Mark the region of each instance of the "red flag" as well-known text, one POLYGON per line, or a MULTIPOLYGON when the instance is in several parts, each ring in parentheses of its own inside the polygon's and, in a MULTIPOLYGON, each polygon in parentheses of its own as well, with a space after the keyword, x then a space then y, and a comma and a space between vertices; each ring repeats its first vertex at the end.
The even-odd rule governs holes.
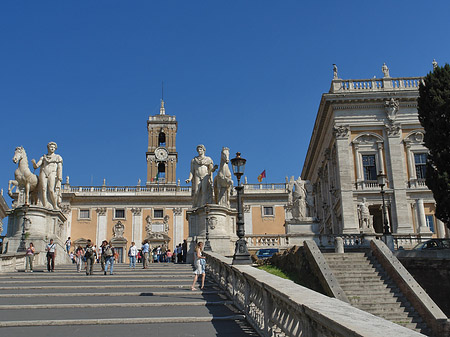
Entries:
POLYGON ((259 180, 257 181, 261 183, 263 178, 266 178, 266 174, 265 170, 258 176, 257 180, 259 180))

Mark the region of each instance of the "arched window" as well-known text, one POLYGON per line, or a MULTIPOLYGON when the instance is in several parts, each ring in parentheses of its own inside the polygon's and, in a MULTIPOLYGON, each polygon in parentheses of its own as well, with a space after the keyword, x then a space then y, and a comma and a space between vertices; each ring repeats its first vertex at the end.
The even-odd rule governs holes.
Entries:
POLYGON ((166 145, 166 137, 165 133, 161 131, 159 134, 158 141, 159 146, 161 147, 165 147, 166 145))
POLYGON ((158 180, 162 181, 163 183, 165 180, 165 176, 166 172, 165 167, 165 163, 161 163, 163 162, 159 163, 158 164, 158 180))

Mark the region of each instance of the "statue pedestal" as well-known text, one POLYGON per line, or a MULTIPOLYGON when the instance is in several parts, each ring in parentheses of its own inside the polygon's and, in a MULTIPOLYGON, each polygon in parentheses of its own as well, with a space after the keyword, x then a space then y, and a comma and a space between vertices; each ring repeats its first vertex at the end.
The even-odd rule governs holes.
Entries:
POLYGON ((286 220, 285 225, 285 233, 288 234, 303 234, 307 235, 318 234, 319 232, 319 224, 315 218, 310 217, 306 217, 301 219, 296 219, 286 220))
POLYGON ((213 252, 226 256, 232 256, 234 252, 235 241, 237 240, 236 231, 236 211, 229 208, 214 204, 209 204, 206 206, 193 209, 187 211, 186 216, 189 223, 188 251, 187 260, 188 263, 192 263, 194 259, 193 255, 194 253, 196 242, 200 241, 204 243, 206 240, 206 225, 208 222, 209 239, 211 246, 213 252))
POLYGON ((37 265, 43 264, 46 260, 45 248, 51 238, 56 245, 56 263, 66 263, 70 262, 64 246, 66 235, 66 229, 64 224, 67 219, 60 210, 51 210, 38 206, 30 205, 25 215, 26 219, 24 223, 24 206, 20 206, 8 211, 8 231, 4 246, 4 253, 16 253, 20 245, 22 235, 23 227, 25 227, 25 237, 26 247, 32 242, 37 252, 40 252, 35 263, 37 265))

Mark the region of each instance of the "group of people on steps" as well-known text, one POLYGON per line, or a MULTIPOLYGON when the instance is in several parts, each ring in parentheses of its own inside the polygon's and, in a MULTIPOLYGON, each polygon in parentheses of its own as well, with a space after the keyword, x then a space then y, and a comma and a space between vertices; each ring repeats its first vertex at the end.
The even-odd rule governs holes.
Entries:
MULTIPOLYGON (((113 269, 114 263, 118 255, 111 242, 104 240, 98 249, 93 244, 91 240, 87 240, 86 248, 79 246, 72 252, 70 252, 71 242, 69 237, 65 244, 66 252, 72 256, 77 268, 77 272, 82 272, 84 262, 86 275, 93 275, 93 264, 100 262, 102 271, 106 275, 109 269, 109 274, 113 276, 113 269)), ((197 242, 194 252, 194 279, 192 285, 191 290, 197 290, 195 286, 201 274, 201 285, 200 289, 204 289, 206 266, 206 259, 203 253, 203 242, 197 242)), ((139 256, 143 264, 143 269, 148 269, 150 260, 148 255, 152 252, 148 240, 144 240, 141 250, 136 247, 135 242, 132 242, 128 252, 130 263, 130 268, 134 269, 139 256)), ((54 272, 56 251, 56 245, 52 238, 46 248, 47 268, 48 272, 54 272)), ((184 243, 177 246, 174 253, 168 255, 173 258, 172 262, 186 262, 186 257, 187 245, 185 239, 184 243)), ((33 264, 35 249, 32 242, 26 250, 26 261, 25 272, 33 272, 33 264)), ((166 250, 166 255, 171 251, 166 250)))

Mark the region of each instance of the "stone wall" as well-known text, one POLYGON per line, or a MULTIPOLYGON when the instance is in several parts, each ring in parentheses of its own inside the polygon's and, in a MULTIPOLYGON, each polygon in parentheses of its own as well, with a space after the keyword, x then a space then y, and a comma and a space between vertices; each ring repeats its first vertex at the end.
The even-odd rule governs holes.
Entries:
POLYGON ((313 271, 306 254, 304 247, 299 247, 295 246, 280 254, 276 254, 269 259, 268 263, 272 264, 290 276, 293 275, 293 281, 305 287, 326 295, 326 293, 317 277, 313 271))
POLYGON ((425 290, 447 316, 450 317, 450 286, 449 282, 450 278, 450 254, 439 256, 436 254, 426 254, 429 253, 438 253, 436 252, 410 252, 406 255, 404 254, 397 256, 400 261, 404 266, 412 275, 415 279, 425 290))

